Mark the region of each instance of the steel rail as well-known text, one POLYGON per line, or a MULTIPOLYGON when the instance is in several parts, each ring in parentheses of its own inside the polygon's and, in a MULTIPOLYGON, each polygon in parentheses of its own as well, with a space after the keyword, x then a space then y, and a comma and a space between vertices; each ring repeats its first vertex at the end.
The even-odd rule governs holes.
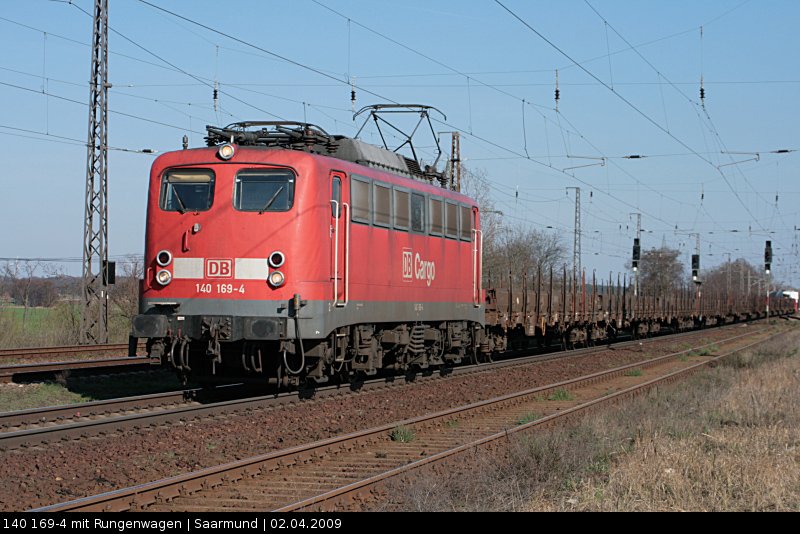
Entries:
MULTIPOLYGON (((0 432, 0 449, 10 449, 69 439, 77 439, 124 429, 161 425, 184 420, 234 414, 244 411, 269 408, 311 398, 321 400, 334 395, 346 394, 355 389, 359 391, 378 391, 382 389, 407 386, 405 382, 377 378, 358 384, 331 385, 311 391, 307 390, 275 393, 202 404, 196 400, 201 393, 200 389, 161 393, 50 407, 37 408, 13 412, 0 413, 0 429, 36 425, 33 427, 0 432), (162 408, 171 404, 184 404, 167 411, 162 408), (128 412, 137 409, 135 414, 113 412, 128 412)), ((504 360, 473 366, 450 368, 440 373, 415 379, 415 384, 442 377, 456 377, 520 366, 532 365, 556 359, 569 359, 582 357, 609 349, 609 344, 564 352, 550 353, 504 360)), ((689 337, 701 335, 709 331, 694 331, 678 335, 621 342, 611 345, 612 350, 662 341, 672 341, 676 337, 689 337)), ((732 339, 756 333, 748 332, 732 339)))
MULTIPOLYGON (((320 441, 270 453, 152 482, 71 501, 38 508, 32 511, 122 511, 143 509, 153 504, 166 501, 226 483, 314 460, 378 439, 398 426, 430 425, 438 421, 452 420, 454 416, 463 416, 468 412, 487 411, 503 405, 518 403, 523 399, 543 395, 560 389, 581 387, 622 375, 632 369, 654 366, 698 349, 741 338, 753 333, 748 333, 659 357, 653 358, 570 380, 503 396, 444 411, 320 441)), ((393 477, 406 472, 411 465, 415 468, 489 442, 516 432, 555 420, 554 415, 544 418, 433 456, 419 460, 402 468, 397 468, 380 475, 283 507, 280 511, 317 506, 356 492, 363 493, 367 488, 386 479, 389 472, 393 477)), ((649 381, 647 385, 661 383, 669 378, 681 376, 690 370, 697 370, 728 355, 762 343, 779 335, 774 335, 758 341, 658 379, 649 381)), ((560 416, 616 399, 634 390, 630 388, 564 411, 560 416)))
POLYGON ((0 366, 0 382, 10 382, 20 379, 27 379, 39 374, 53 374, 68 371, 92 369, 96 370, 100 369, 117 370, 122 367, 140 366, 146 368, 150 367, 150 357, 129 356, 118 358, 107 358, 91 360, 77 360, 23 364, 0 366))
MULTIPOLYGON (((767 339, 758 341, 665 375, 592 400, 524 424, 516 426, 458 446, 347 485, 273 510, 278 512, 334 510, 353 502, 364 502, 370 500, 369 494, 381 493, 377 488, 388 480, 404 476, 420 468, 449 460, 458 455, 484 448, 508 440, 509 436, 537 428, 543 428, 607 404, 611 404, 625 398, 634 396, 653 387, 670 383, 695 373, 704 368, 712 365, 726 357, 761 344, 773 338, 773 336, 767 339)), ((649 362, 625 366, 625 368, 646 367, 649 362)), ((438 418, 450 418, 458 412, 443 414, 438 418)), ((549 388, 539 394, 553 390, 549 388)))
MULTIPOLYGON (((118 344, 84 345, 70 346, 38 347, 15 348, 7 349, 0 349, 0 359, 24 358, 33 359, 38 359, 51 356, 55 354, 71 355, 74 354, 89 354, 126 351, 130 348, 128 343, 120 343, 118 344)), ((145 347, 145 343, 138 343, 137 350, 145 347)))

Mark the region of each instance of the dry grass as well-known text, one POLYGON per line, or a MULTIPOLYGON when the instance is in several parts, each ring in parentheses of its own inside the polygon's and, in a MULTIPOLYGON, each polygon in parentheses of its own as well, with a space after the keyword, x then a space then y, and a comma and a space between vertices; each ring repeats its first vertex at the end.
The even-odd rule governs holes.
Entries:
POLYGON ((573 426, 540 432, 513 441, 502 456, 478 454, 462 462, 463 468, 416 478, 412 486, 397 487, 399 504, 391 508, 415 510, 800 510, 800 357, 796 357, 799 334, 795 329, 791 334, 682 383, 592 416, 573 426))
MULTIPOLYGON (((766 363, 738 373, 731 388, 710 404, 705 426, 700 416, 686 435, 670 435, 653 426, 638 439, 630 453, 622 456, 605 479, 594 477, 586 478, 575 492, 566 499, 549 504, 556 509, 607 510, 674 510, 731 511, 800 510, 800 365, 800 358, 794 357, 766 363)), ((540 499, 532 507, 547 507, 548 502, 540 499)), ((730 367, 722 373, 732 374, 730 367)))

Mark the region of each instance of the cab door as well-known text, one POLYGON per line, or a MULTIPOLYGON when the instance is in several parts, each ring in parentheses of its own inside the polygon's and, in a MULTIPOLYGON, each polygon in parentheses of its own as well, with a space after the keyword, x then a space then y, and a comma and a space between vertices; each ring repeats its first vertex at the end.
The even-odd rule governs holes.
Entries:
POLYGON ((349 248, 350 226, 350 207, 347 201, 349 197, 348 184, 345 173, 333 170, 330 174, 330 221, 331 257, 330 261, 331 269, 330 278, 332 282, 332 299, 337 307, 345 307, 349 299, 349 248))
POLYGON ((482 273, 483 236, 479 226, 480 222, 478 208, 472 207, 470 215, 472 246, 472 286, 473 306, 478 307, 483 304, 482 273))

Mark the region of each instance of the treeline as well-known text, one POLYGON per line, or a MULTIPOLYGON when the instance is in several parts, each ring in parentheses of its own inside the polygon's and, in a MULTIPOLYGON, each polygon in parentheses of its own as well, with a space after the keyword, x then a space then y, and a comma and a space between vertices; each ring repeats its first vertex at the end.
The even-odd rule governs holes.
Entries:
MULTIPOLYGON (((20 260, 0 264, 0 348, 59 345, 72 345, 78 343, 82 326, 81 317, 83 307, 81 278, 65 275, 46 263, 20 260)), ((109 338, 111 342, 127 341, 132 317, 138 312, 139 279, 142 275, 142 258, 133 256, 117 262, 116 283, 108 288, 109 338)))
POLYGON ((81 289, 80 280, 74 277, 64 275, 49 266, 37 261, 14 261, 5 263, 0 269, 0 297, 11 304, 26 307, 53 307, 59 300, 79 298, 81 289))

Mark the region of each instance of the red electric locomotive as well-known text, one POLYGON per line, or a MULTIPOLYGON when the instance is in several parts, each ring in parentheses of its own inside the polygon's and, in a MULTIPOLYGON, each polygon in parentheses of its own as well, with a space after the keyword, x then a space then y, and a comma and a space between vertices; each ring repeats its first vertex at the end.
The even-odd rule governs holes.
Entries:
POLYGON ((145 267, 139 314, 133 319, 132 336, 147 339, 148 353, 153 359, 200 378, 254 378, 265 383, 289 385, 308 379, 324 382, 334 374, 373 373, 382 368, 405 370, 447 363, 474 356, 485 320, 481 282, 481 237, 479 211, 475 201, 437 183, 435 173, 422 171, 416 161, 355 139, 329 135, 311 123, 251 122, 209 129, 208 147, 167 153, 156 159, 151 169, 146 231, 145 267))

